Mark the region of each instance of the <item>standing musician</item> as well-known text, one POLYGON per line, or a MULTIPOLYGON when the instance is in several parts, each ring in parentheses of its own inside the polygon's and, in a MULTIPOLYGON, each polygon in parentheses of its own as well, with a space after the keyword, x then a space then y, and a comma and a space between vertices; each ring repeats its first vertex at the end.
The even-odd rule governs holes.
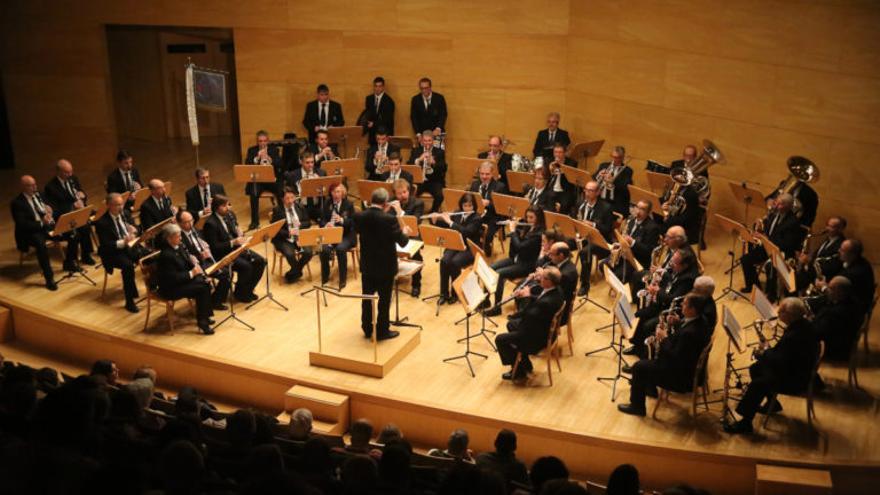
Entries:
POLYGON ((512 165, 512 155, 503 151, 504 145, 501 137, 497 135, 491 135, 488 140, 488 151, 481 152, 477 156, 478 159, 485 159, 495 164, 497 168, 500 180, 505 186, 508 186, 507 171, 511 169, 512 165))
POLYGON ((498 285, 495 294, 495 305, 485 312, 487 316, 493 316, 500 315, 505 281, 527 276, 534 270, 541 248, 541 235, 545 229, 543 210, 535 206, 530 206, 526 211, 524 217, 524 224, 515 218, 510 219, 507 224, 510 234, 509 257, 495 262, 491 266, 499 275, 498 285))
MULTIPOLYGON (((73 173, 73 166, 67 159, 61 159, 56 162, 56 176, 49 180, 44 187, 44 196, 46 201, 52 208, 53 216, 56 221, 60 215, 82 208, 88 203, 87 194, 83 191, 79 180, 73 173)), ((69 232, 63 236, 68 242, 65 265, 75 266, 77 257, 77 250, 79 250, 82 263, 86 265, 96 265, 95 261, 91 255, 93 248, 91 238, 91 229, 89 225, 83 225, 75 228, 75 233, 69 232)))
MULTIPOLYGON (((600 232, 607 242, 611 242, 611 233, 613 228, 614 218, 610 204, 599 200, 599 187, 597 181, 591 181, 584 185, 584 201, 574 210, 572 215, 575 219, 590 224, 600 232)), ((584 296, 588 294, 590 286, 590 275, 592 271, 592 260, 593 256, 601 259, 607 257, 610 253, 603 248, 593 246, 589 239, 583 239, 584 245, 579 247, 579 257, 581 262, 580 285, 578 296, 584 296)))
MULTIPOLYGON (((215 195, 212 204, 212 213, 205 222, 202 234, 215 258, 221 259, 234 250, 248 242, 238 225, 235 214, 231 211, 229 199, 222 195, 215 195)), ((252 302, 258 299, 253 290, 261 278, 266 265, 266 260, 252 250, 248 250, 233 261, 232 268, 237 274, 237 279, 233 292, 234 297, 241 302, 252 302)))
MULTIPOLYGON (((106 182, 106 191, 109 193, 117 193, 122 194, 126 192, 134 192, 142 188, 142 184, 138 170, 134 167, 133 158, 126 150, 119 150, 116 156, 117 168, 112 171, 108 176, 106 182)), ((133 202, 133 197, 128 200, 129 205, 133 202)))
POLYGON ((552 154, 552 161, 546 166, 550 173, 550 177, 548 185, 552 194, 556 211, 565 212, 570 211, 576 200, 576 186, 568 181, 561 168, 562 165, 577 167, 577 162, 574 160, 565 156, 566 147, 560 143, 556 143, 553 147, 552 154))
POLYGON ((593 174, 593 178, 599 183, 601 198, 611 203, 614 211, 627 217, 630 201, 628 186, 633 183, 632 178, 632 169, 624 163, 625 157, 625 147, 616 145, 611 152, 611 162, 604 162, 599 165, 597 172, 593 174))
MULTIPOLYGON (((179 210, 176 216, 177 225, 181 228, 181 236, 182 246, 187 252, 195 257, 202 268, 206 269, 216 262, 207 243, 201 236, 195 227, 194 217, 186 210, 179 210)), ((213 309, 220 310, 228 309, 224 302, 227 298, 231 285, 229 274, 226 270, 218 270, 209 276, 216 280, 216 286, 212 294, 213 309)))
MULTIPOLYGON (((869 310, 873 300, 875 288, 875 278, 872 265, 863 255, 863 245, 860 240, 851 238, 843 241, 839 249, 839 258, 841 262, 840 271, 827 273, 827 277, 832 277, 840 275, 849 279, 853 287, 853 295, 858 303, 862 314, 864 314, 869 310)), ((817 283, 820 289, 823 284, 817 283)))
POLYGON ((781 411, 779 403, 760 405, 763 400, 768 399, 775 393, 798 394, 807 390, 819 352, 819 341, 812 323, 806 319, 807 307, 801 299, 789 297, 780 302, 778 310, 778 320, 786 326, 784 333, 775 346, 758 355, 758 360, 749 367, 751 381, 736 409, 741 418, 738 422, 724 424, 724 431, 733 434, 749 433, 753 432, 752 421, 757 412, 768 413, 772 410, 781 411))
POLYGON ((178 211, 177 207, 172 205, 172 201, 166 194, 164 182, 157 179, 151 179, 148 184, 150 190, 151 196, 142 203, 140 210, 140 224, 142 229, 146 230, 168 218, 174 217, 178 211))
MULTIPOLYGON (((276 178, 276 183, 283 177, 284 172, 281 158, 278 147, 269 145, 269 134, 264 130, 259 130, 256 135, 256 145, 248 148, 246 157, 245 164, 249 165, 253 164, 258 165, 272 165, 276 178)), ((278 194, 278 188, 277 184, 270 183, 250 183, 246 183, 245 192, 249 197, 250 205, 251 220, 248 230, 252 230, 259 227, 259 196, 264 192, 268 191, 277 196, 278 194)))
POLYGON ((186 208, 195 220, 196 219, 210 215, 211 211, 210 207, 213 196, 217 194, 226 195, 225 189, 223 185, 219 183, 211 183, 210 172, 207 168, 198 167, 194 173, 196 180, 196 184, 185 192, 186 208))
MULTIPOLYGON (((458 209, 453 213, 446 212, 440 213, 436 219, 431 219, 434 223, 460 232, 466 245, 468 240, 478 244, 481 231, 481 219, 475 212, 475 204, 476 198, 471 194, 464 194, 459 198, 458 209)), ((450 291, 450 282, 455 280, 460 274, 463 268, 473 263, 475 259, 469 249, 461 251, 445 249, 440 262, 440 294, 437 304, 453 304, 459 300, 454 291, 450 291)))
POLYGON ((445 99, 443 95, 432 91, 432 80, 426 77, 419 79, 419 87, 420 93, 415 95, 411 98, 410 113, 410 117, 413 131, 416 135, 423 134, 425 130, 430 132, 433 136, 438 136, 445 131, 447 116, 447 107, 445 99))
POLYGON ((400 153, 400 148, 389 142, 389 135, 388 131, 385 127, 381 126, 375 130, 375 143, 371 145, 365 156, 364 168, 365 168, 367 180, 379 180, 379 175, 384 173, 389 157, 394 153, 400 153))
POLYGON ((659 350, 656 359, 641 359, 632 366, 632 377, 629 404, 618 404, 618 410, 627 414, 642 416, 646 415, 645 396, 657 397, 657 386, 676 392, 690 392, 700 355, 711 339, 711 332, 706 321, 701 317, 710 299, 694 293, 688 293, 684 298, 682 305, 682 319, 677 330, 669 336, 666 330, 658 330, 659 350))
POLYGON ((358 243, 353 223, 353 217, 355 212, 353 203, 347 199, 347 187, 341 183, 337 183, 330 186, 330 200, 325 203, 321 218, 321 227, 343 227, 343 236, 342 241, 334 245, 324 245, 320 254, 321 268, 321 277, 322 285, 326 284, 329 279, 330 269, 330 258, 335 254, 337 260, 340 290, 346 286, 347 276, 347 254, 358 243))
POLYGON ((541 292, 528 303, 521 313, 521 317, 508 321, 507 328, 508 332, 496 335, 495 342, 502 364, 513 367, 518 352, 521 354, 521 360, 514 375, 513 368, 502 375, 502 379, 509 380, 522 380, 534 369, 528 356, 540 352, 547 344, 549 334, 554 316, 564 304, 563 294, 559 290, 561 275, 557 267, 549 267, 544 269, 539 277, 541 292))
POLYGON ((35 250, 38 262, 43 274, 46 288, 54 292, 57 288, 46 243, 54 226, 54 221, 51 208, 40 197, 35 179, 29 175, 25 175, 20 178, 21 193, 14 198, 10 204, 11 213, 15 224, 14 236, 17 249, 25 254, 32 246, 35 250))
POLYGON ((544 157, 545 163, 551 161, 553 154, 552 150, 554 145, 558 143, 562 144, 566 147, 570 145, 571 141, 568 132, 559 128, 560 116, 559 112, 552 112, 547 115, 547 128, 538 132, 533 148, 533 158, 544 157))
MULTIPOLYGON (((393 187, 395 198, 390 204, 390 208, 394 210, 396 216, 414 216, 418 224, 424 212, 424 201, 411 195, 412 189, 411 184, 402 179, 398 179, 393 183, 393 187)), ((419 297, 420 293, 422 274, 422 270, 419 270, 412 275, 411 286, 411 296, 415 298, 419 297)), ((420 250, 410 258, 416 261, 424 261, 420 250)))
POLYGON ((106 199, 107 212, 95 222, 95 228, 99 243, 98 254, 106 270, 111 274, 113 269, 118 269, 122 272, 123 288, 126 302, 124 308, 133 314, 139 311, 136 302, 139 295, 135 278, 135 266, 139 259, 139 254, 136 249, 129 248, 128 244, 137 237, 138 231, 124 206, 120 193, 109 193, 106 199))
MULTIPOLYGON (((378 294, 379 300, 377 306, 378 311, 375 328, 377 341, 397 337, 399 332, 390 330, 389 312, 393 285, 397 273, 398 263, 395 245, 404 246, 409 242, 407 236, 410 232, 408 227, 401 228, 398 220, 394 215, 388 214, 388 191, 383 188, 378 188, 373 191, 369 208, 354 214, 355 230, 359 237, 361 253, 361 294, 378 294)), ((372 308, 372 301, 364 299, 362 303, 361 324, 365 337, 370 338, 374 330, 372 308)))
POLYGON ((813 252, 798 252, 798 268, 795 274, 797 292, 802 295, 810 284, 814 283, 818 277, 825 281, 827 274, 836 273, 841 269, 841 262, 839 258, 839 249, 842 243, 846 238, 845 231, 847 224, 846 218, 839 216, 832 216, 827 219, 824 230, 819 235, 827 236, 813 252))
POLYGON ((330 127, 340 127, 345 125, 345 122, 341 104, 330 99, 330 91, 328 86, 322 83, 317 86, 317 98, 307 103, 304 114, 302 124, 308 133, 310 142, 314 142, 318 131, 325 130, 330 127))
MULTIPOLYGON (((291 267, 289 271, 285 273, 285 280, 289 283, 294 283, 302 277, 303 269, 314 255, 311 247, 299 247, 298 242, 299 231, 310 227, 311 223, 308 211, 296 201, 296 192, 293 188, 285 187, 282 198, 282 203, 273 210, 272 223, 281 220, 287 221, 272 239, 273 245, 277 251, 281 252, 291 267)), ((322 280, 326 281, 322 271, 322 280)))
MULTIPOLYGON (((317 168, 315 161, 315 156, 310 152, 306 152, 301 155, 300 159, 301 167, 286 174, 285 179, 285 186, 295 191, 297 195, 304 196, 301 184, 302 179, 311 179, 321 177, 325 177, 327 174, 325 170, 317 168)), ((321 198, 313 197, 308 197, 305 202, 305 208, 310 218, 318 219, 321 215, 321 198)))
POLYGON ((414 164, 423 168, 425 178, 424 182, 417 187, 417 195, 427 192, 433 197, 431 212, 438 212, 443 202, 443 189, 446 184, 445 180, 447 168, 444 150, 434 146, 434 134, 430 131, 426 131, 421 134, 420 145, 412 149, 408 164, 414 164))
POLYGON ((215 331, 209 326, 214 322, 210 319, 213 314, 211 299, 211 287, 198 260, 181 246, 181 229, 177 224, 169 223, 162 228, 165 245, 158 257, 158 290, 163 297, 171 300, 183 298, 194 299, 196 304, 197 326, 206 335, 211 335, 215 331))
POLYGON ((815 308, 806 301, 815 315, 813 322, 819 339, 825 342, 826 347, 824 356, 825 360, 840 362, 848 362, 854 343, 858 340, 859 332, 864 321, 864 313, 859 303, 854 296, 852 282, 846 277, 839 275, 831 278, 827 285, 827 290, 824 296, 819 298, 822 300, 820 308, 815 308))
MULTIPOLYGON (((636 260, 644 267, 651 267, 651 254, 661 239, 662 228, 653 220, 651 213, 652 206, 650 201, 641 200, 631 209, 632 214, 626 221, 621 224, 621 232, 636 260)), ((611 268, 620 280, 632 283, 639 275, 634 267, 622 256, 618 256, 616 264, 611 268)), ((610 262, 614 259, 613 255, 602 262, 610 262)))
POLYGON ((533 185, 525 185, 524 196, 528 201, 530 205, 539 207, 543 210, 548 211, 556 211, 555 206, 554 197, 552 191, 548 186, 550 175, 546 166, 535 170, 534 174, 533 185))
MULTIPOLYGON (((768 212, 767 216, 757 222, 756 230, 765 234, 784 254, 786 259, 793 258, 801 243, 803 231, 797 218, 792 212, 793 197, 785 192, 774 200, 774 208, 768 212)), ((768 258, 768 254, 762 246, 749 246, 748 252, 742 256, 741 263, 745 284, 740 292, 747 293, 752 292, 752 288, 758 281, 758 275, 757 266, 765 262, 768 258)), ((776 283, 775 276, 769 276, 767 287, 765 291, 771 300, 776 297, 775 291, 776 283)), ((775 269, 770 271, 775 274, 775 269)))
POLYGON ((307 150, 313 154, 315 158, 315 167, 320 168, 323 162, 329 160, 334 160, 339 159, 337 144, 329 144, 329 134, 324 130, 319 130, 316 135, 315 141, 307 146, 307 150))
POLYGON ((482 219, 487 228, 483 250, 486 252, 487 256, 491 256, 494 238, 499 228, 498 221, 502 218, 496 212, 492 198, 493 193, 507 194, 507 188, 504 182, 497 180, 493 177, 494 164, 489 161, 483 161, 478 168, 478 179, 473 181, 467 191, 478 193, 485 209, 482 219))
POLYGON ((406 180, 409 184, 413 184, 414 179, 411 173, 402 169, 401 156, 395 152, 388 156, 388 159, 386 171, 378 176, 379 181, 392 183, 399 179, 406 180))
POLYGON ((369 134, 369 142, 372 147, 377 143, 376 137, 379 129, 385 130, 386 134, 394 135, 395 113, 395 104, 393 99, 385 91, 385 81, 383 77, 378 76, 373 79, 373 93, 365 97, 363 114, 364 122, 364 133, 369 134))

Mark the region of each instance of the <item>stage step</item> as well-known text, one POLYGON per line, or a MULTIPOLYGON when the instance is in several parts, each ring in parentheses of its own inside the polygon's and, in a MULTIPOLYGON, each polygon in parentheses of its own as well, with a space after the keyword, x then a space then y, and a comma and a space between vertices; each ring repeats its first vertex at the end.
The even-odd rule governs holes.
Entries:
POLYGON ((784 466, 757 464, 756 470, 755 495, 829 495, 834 491, 829 470, 796 468, 784 466))
POLYGON ((350 414, 349 407, 349 396, 301 385, 295 385, 285 393, 284 408, 283 416, 287 419, 282 421, 282 415, 278 415, 280 421, 289 423, 290 413, 299 408, 305 408, 311 411, 313 415, 313 429, 317 432, 332 435, 342 435, 348 430, 350 414))

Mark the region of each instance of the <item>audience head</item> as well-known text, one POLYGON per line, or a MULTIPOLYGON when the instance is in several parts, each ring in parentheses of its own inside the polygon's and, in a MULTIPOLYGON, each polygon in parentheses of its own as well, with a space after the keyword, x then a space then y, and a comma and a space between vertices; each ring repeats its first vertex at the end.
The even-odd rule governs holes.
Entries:
POLYGON ((378 470, 380 479, 384 482, 397 486, 404 484, 409 480, 410 476, 411 447, 399 441, 395 441, 386 444, 382 451, 382 455, 379 462, 378 470))
POLYGON ((119 371, 115 362, 107 359, 102 359, 94 362, 91 369, 90 376, 103 378, 104 382, 109 385, 115 385, 119 376, 119 371))
POLYGON ((376 464, 371 457, 363 455, 358 455, 347 458, 342 465, 341 474, 341 478, 345 494, 372 494, 378 482, 378 473, 376 464))
POLYGON ((193 444, 187 441, 175 441, 167 446, 160 455, 159 470, 164 483, 165 493, 170 495, 199 493, 201 481, 205 467, 202 454, 193 444))
POLYGON ((469 435, 464 429, 456 429, 450 434, 447 445, 447 452, 457 458, 462 458, 467 457, 468 453, 469 435))
POLYGON ((622 464, 615 468, 608 479, 606 493, 609 495, 638 495, 640 491, 639 471, 631 464, 622 464))
POLYGON ((384 445, 401 440, 404 436, 398 426, 392 423, 389 423, 384 426, 380 432, 376 442, 379 444, 384 445))
POLYGON ((292 412, 289 427, 289 435, 292 440, 307 440, 310 436, 312 430, 313 416, 310 410, 303 408, 299 408, 292 412))
POLYGON ((325 440, 319 437, 315 437, 307 440, 303 448, 302 458, 304 467, 306 471, 317 474, 325 474, 329 472, 333 469, 333 462, 331 456, 331 449, 325 440))
POLYGON ((496 453, 502 456, 513 456, 517 448, 517 437, 514 431, 507 429, 501 429, 497 435, 494 444, 496 453))
POLYGON ((373 434, 373 427, 370 421, 364 418, 360 418, 351 425, 350 434, 351 448, 367 450, 373 434))
POLYGON ((569 476, 569 472, 562 460, 554 456, 545 456, 535 460, 530 469, 530 477, 534 490, 539 494, 545 482, 550 480, 559 479, 567 480, 569 476))
POLYGON ((251 446, 256 432, 256 418, 252 411, 244 409, 240 409, 227 418, 226 431, 228 441, 234 446, 242 447, 251 446))

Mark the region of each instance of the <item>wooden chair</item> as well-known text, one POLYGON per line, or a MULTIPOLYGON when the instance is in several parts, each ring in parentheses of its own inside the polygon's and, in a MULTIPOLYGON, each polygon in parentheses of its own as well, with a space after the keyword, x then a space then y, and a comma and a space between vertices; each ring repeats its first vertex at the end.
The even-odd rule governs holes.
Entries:
MULTIPOLYGON (((816 416, 814 408, 814 385, 818 372, 819 367, 824 356, 825 348, 824 342, 819 341, 819 352, 810 376, 806 394, 783 394, 786 395, 792 395, 804 397, 806 399, 807 419, 808 425, 813 428, 813 420, 816 416)), ((779 413, 769 410, 761 426, 765 428, 771 416, 779 413)), ((775 392, 767 400, 767 404, 773 404, 776 400, 779 393, 775 392)))
MULTIPOLYGON (((156 259, 160 252, 156 251, 140 259, 138 263, 144 282, 146 289, 146 310, 144 332, 148 327, 150 319, 152 301, 165 304, 166 316, 168 322, 170 334, 174 333, 174 306, 175 300, 163 298, 159 293, 157 284, 155 280, 157 268, 156 263, 156 259)), ((193 307, 192 301, 187 299, 192 310, 193 307)))
POLYGON ((568 314, 566 326, 567 328, 567 339, 569 350, 569 356, 573 356, 573 344, 574 340, 572 319, 575 305, 574 304, 574 299, 568 302, 564 307, 568 314))
POLYGON ((868 340, 868 332, 870 328, 870 323, 874 309, 877 303, 878 297, 878 291, 877 293, 878 284, 875 284, 874 289, 874 296, 871 305, 867 314, 866 329, 863 335, 864 349, 867 356, 870 352, 868 340))
MULTIPOLYGON (((283 275, 283 267, 286 260, 282 252, 276 249, 273 244, 273 251, 271 273, 275 275, 276 269, 276 263, 278 268, 278 275, 283 275)), ((310 264, 305 264, 305 270, 307 271, 309 280, 312 281, 312 273, 310 268, 310 264)))
MULTIPOLYGON (((698 400, 701 396, 703 402, 703 406, 708 410, 708 374, 707 363, 712 347, 712 341, 704 347, 698 359, 695 370, 691 392, 692 396, 692 401, 691 408, 692 416, 696 417, 697 411, 698 400)), ((652 411, 652 418, 656 418, 656 414, 662 401, 669 402, 670 391, 666 389, 661 388, 659 394, 652 411)))
POLYGON ((850 388, 856 389, 860 388, 857 375, 858 361, 858 352, 859 342, 863 340, 866 356, 868 353, 868 333, 870 329, 870 324, 873 311, 877 303, 878 297, 875 285, 875 294, 870 307, 866 314, 857 336, 854 341, 849 358, 848 365, 848 383, 850 388))
MULTIPOLYGON (((551 321, 550 330, 546 347, 543 350, 547 365, 547 370, 549 382, 549 386, 553 386, 552 371, 552 361, 555 360, 558 371, 561 373, 561 366, 558 354, 558 338, 561 316, 566 308, 564 303, 553 317, 551 321)), ((518 352, 513 367, 512 373, 515 377, 522 359, 522 352, 518 352)))

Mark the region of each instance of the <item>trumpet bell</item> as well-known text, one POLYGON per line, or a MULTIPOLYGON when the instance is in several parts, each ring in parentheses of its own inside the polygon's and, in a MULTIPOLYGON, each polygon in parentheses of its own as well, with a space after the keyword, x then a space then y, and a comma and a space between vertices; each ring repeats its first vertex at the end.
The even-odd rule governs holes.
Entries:
POLYGON ((702 142, 704 155, 711 159, 712 163, 720 164, 724 162, 725 158, 721 151, 715 146, 713 142, 705 138, 702 142))
POLYGON ((688 168, 684 166, 679 166, 673 168, 670 172, 670 178, 675 182, 683 186, 687 186, 691 184, 694 180, 694 172, 688 168))
POLYGON ((818 181, 820 175, 818 167, 810 160, 801 156, 790 156, 787 161, 787 166, 790 173, 800 181, 809 183, 818 181))

